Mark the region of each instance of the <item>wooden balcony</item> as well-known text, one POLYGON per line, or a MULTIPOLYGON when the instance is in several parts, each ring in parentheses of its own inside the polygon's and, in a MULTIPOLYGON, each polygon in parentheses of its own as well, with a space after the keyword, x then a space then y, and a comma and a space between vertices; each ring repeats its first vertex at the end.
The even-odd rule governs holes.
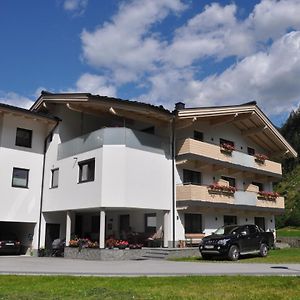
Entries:
POLYGON ((205 206, 209 206, 209 203, 216 204, 227 204, 232 205, 231 208, 235 205, 239 207, 242 206, 248 206, 255 210, 255 208, 266 209, 273 209, 282 211, 284 208, 284 197, 277 197, 276 199, 270 200, 263 199, 254 191, 247 190, 245 191, 237 191, 234 193, 223 192, 211 190, 207 186, 195 185, 177 185, 176 190, 176 198, 177 202, 182 201, 191 203, 192 202, 205 204, 205 206))
POLYGON ((242 171, 248 171, 265 175, 277 177, 281 177, 282 173, 281 164, 270 160, 266 160, 263 162, 258 162, 255 157, 238 151, 232 151, 231 153, 227 153, 222 150, 219 145, 212 144, 195 140, 190 138, 182 140, 177 143, 177 159, 185 159, 202 160, 207 163, 222 165, 225 167, 236 169, 240 169, 242 171))
POLYGON ((195 185, 178 185, 176 188, 177 201, 185 200, 200 201, 208 202, 221 203, 233 204, 234 202, 234 194, 232 193, 222 193, 213 191, 209 191, 208 187, 207 186, 195 185))

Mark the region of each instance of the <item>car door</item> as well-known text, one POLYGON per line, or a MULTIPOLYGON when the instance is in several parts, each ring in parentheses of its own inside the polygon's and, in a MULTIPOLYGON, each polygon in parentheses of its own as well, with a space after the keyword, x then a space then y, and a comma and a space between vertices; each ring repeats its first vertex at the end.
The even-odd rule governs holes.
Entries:
POLYGON ((249 243, 250 233, 248 227, 249 226, 244 226, 239 228, 237 233, 238 233, 239 244, 240 248, 240 252, 247 252, 249 247, 249 243))
POLYGON ((257 226, 253 225, 249 225, 248 228, 249 226, 250 237, 248 245, 248 251, 251 251, 258 250, 260 246, 260 239, 261 239, 259 230, 258 230, 257 226))

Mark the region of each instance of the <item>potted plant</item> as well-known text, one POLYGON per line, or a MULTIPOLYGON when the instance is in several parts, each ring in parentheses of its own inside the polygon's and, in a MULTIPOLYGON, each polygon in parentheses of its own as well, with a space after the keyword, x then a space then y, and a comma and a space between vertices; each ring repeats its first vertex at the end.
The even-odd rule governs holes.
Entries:
POLYGON ((215 183, 213 184, 208 186, 208 188, 210 192, 214 192, 228 194, 232 195, 236 192, 236 188, 232 186, 226 185, 221 185, 217 183, 215 183))
POLYGON ((260 163, 264 163, 266 159, 267 160, 268 160, 268 156, 265 156, 267 155, 257 153, 257 154, 254 155, 255 159, 256 162, 260 163))
POLYGON ((269 192, 263 191, 259 191, 258 194, 258 198, 260 198, 266 200, 275 201, 280 195, 279 193, 275 192, 269 192))
POLYGON ((220 151, 226 154, 232 154, 232 153, 235 149, 235 148, 232 144, 226 143, 222 143, 220 146, 220 151))
POLYGON ((115 245, 117 247, 120 249, 124 249, 128 247, 129 244, 128 241, 118 240, 115 245))

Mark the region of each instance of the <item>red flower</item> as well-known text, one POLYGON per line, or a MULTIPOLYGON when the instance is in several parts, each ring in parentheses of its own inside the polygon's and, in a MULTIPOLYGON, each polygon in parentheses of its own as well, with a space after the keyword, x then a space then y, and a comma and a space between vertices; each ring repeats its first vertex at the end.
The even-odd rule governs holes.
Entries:
POLYGON ((218 183, 214 183, 214 184, 208 186, 209 189, 212 190, 223 192, 235 193, 236 192, 236 188, 232 186, 220 185, 218 183))
POLYGON ((260 154, 258 153, 254 155, 255 159, 256 160, 264 162, 264 161, 269 159, 269 157, 263 154, 260 154))
POLYGON ((225 151, 231 152, 235 150, 235 147, 231 144, 227 143, 223 143, 219 146, 223 149, 221 150, 227 150, 225 151))

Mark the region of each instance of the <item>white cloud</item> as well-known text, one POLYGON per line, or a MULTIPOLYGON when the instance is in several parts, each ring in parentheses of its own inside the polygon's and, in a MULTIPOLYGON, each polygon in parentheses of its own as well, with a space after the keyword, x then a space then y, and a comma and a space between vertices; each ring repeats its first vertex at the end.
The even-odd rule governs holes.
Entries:
POLYGON ((91 65, 98 68, 103 67, 110 70, 117 82, 124 83, 137 80, 138 76, 145 72, 155 69, 155 63, 160 61, 163 49, 163 44, 156 35, 152 34, 150 29, 152 25, 164 19, 171 12, 176 13, 181 11, 186 7, 178 0, 158 0, 148 1, 134 0, 120 6, 118 13, 112 18, 111 22, 105 24, 94 31, 90 32, 83 30, 81 37, 83 49, 83 58, 91 65))
POLYGON ((106 96, 116 97, 116 88, 112 85, 108 84, 107 80, 102 76, 85 73, 80 77, 76 83, 76 88, 75 92, 83 92, 106 96))
POLYGON ((269 38, 275 39, 278 38, 288 30, 291 28, 298 30, 300 29, 300 20, 299 16, 300 12, 300 0, 283 0, 279 1, 271 0, 265 0, 260 3, 256 5, 253 11, 246 22, 247 24, 253 31, 257 40, 265 40, 269 38))
POLYGON ((34 102, 29 98, 18 94, 14 92, 6 92, 0 91, 0 103, 3 103, 19 107, 26 108, 30 108, 34 102))
POLYGON ((65 0, 63 4, 64 9, 67 11, 71 12, 75 15, 82 15, 85 11, 88 4, 88 0, 65 0))
POLYGON ((83 57, 86 62, 102 75, 85 75, 77 81, 77 88, 92 92, 100 87, 100 94, 106 91, 115 95, 118 88, 127 83, 132 83, 148 87, 148 92, 137 96, 136 99, 165 105, 172 110, 174 102, 180 100, 194 106, 231 104, 253 100, 257 100, 267 113, 274 114, 288 111, 299 102, 300 89, 297 80, 300 74, 300 17, 300 0, 264 0, 257 4, 251 13, 243 19, 238 17, 239 9, 236 4, 224 5, 216 3, 208 5, 200 12, 192 17, 174 31, 171 39, 165 39, 160 34, 158 24, 171 14, 181 14, 187 7, 179 0, 144 1, 135 0, 128 2, 122 2, 117 13, 106 23, 92 31, 83 30, 81 34, 83 57), (219 74, 211 74, 200 80, 198 76, 201 71, 201 64, 206 62, 207 57, 218 63, 228 57, 235 58, 235 63, 219 74), (110 74, 105 81, 104 74, 110 74))

